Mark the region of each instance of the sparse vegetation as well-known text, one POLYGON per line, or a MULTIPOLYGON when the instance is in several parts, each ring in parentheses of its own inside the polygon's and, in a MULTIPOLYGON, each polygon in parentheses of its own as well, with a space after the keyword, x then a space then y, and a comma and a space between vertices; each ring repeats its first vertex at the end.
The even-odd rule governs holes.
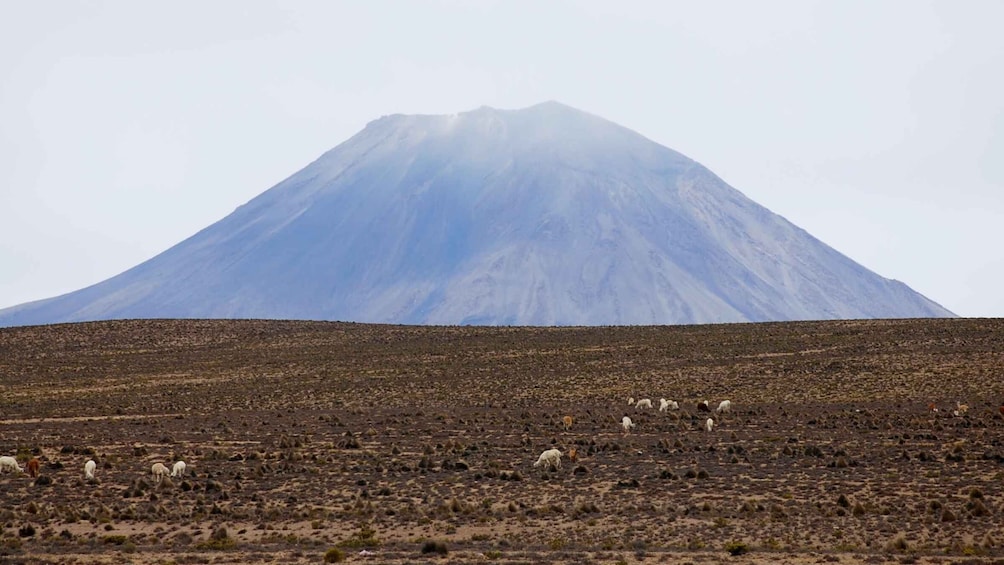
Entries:
POLYGON ((746 552, 815 553, 830 562, 842 552, 901 562, 945 552, 955 557, 1004 558, 998 543, 1003 419, 997 411, 1004 386, 995 376, 1004 346, 1004 322, 997 320, 906 320, 647 328, 420 328, 270 321, 135 321, 0 330, 0 384, 5 396, 0 452, 42 460, 40 479, 0 474, 6 505, 0 509, 0 557, 29 553, 49 562, 73 562, 73 552, 142 561, 151 552, 170 551, 178 564, 219 560, 313 562, 370 551, 383 560, 414 560, 416 548, 434 557, 451 548, 450 558, 525 561, 612 562, 623 559, 667 561, 662 552, 746 552), (693 404, 710 383, 731 397, 735 408, 708 435, 693 404), (675 393, 684 408, 672 414, 621 410, 628 395, 675 393), (193 474, 157 489, 149 478, 150 462, 181 459, 191 462, 193 474), (550 473, 531 472, 532 457, 544 449, 574 447, 579 458, 550 473), (928 411, 928 401, 950 408, 958 399, 971 405, 967 416, 928 411), (82 463, 95 458, 100 481, 83 481, 82 463), (624 411, 639 424, 626 436, 618 425, 624 411), (556 424, 567 411, 576 417, 572 431, 556 424))

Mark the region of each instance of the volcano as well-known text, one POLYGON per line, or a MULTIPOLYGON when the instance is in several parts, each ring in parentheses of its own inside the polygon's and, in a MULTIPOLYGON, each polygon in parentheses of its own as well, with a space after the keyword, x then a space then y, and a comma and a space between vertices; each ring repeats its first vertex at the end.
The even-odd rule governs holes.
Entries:
POLYGON ((483 108, 452 115, 390 115, 378 119, 298 172, 174 247, 112 278, 76 292, 0 310, 0 326, 130 318, 250 318, 328 320, 402 324, 567 325, 687 324, 821 319, 947 317, 954 314, 899 282, 878 276, 742 194, 695 161, 609 121, 552 101, 519 110, 483 108))

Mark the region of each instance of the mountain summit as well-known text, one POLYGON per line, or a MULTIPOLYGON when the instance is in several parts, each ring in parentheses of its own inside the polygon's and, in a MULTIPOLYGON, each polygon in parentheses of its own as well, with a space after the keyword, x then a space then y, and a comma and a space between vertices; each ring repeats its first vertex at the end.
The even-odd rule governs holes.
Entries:
POLYGON ((122 318, 278 318, 415 324, 568 325, 667 324, 848 318, 946 317, 954 315, 901 283, 878 276, 741 194, 696 162, 614 123, 552 101, 520 110, 479 109, 454 115, 389 115, 371 122, 359 133, 223 219, 159 255, 115 277, 74 293, 0 310, 0 326, 122 318))

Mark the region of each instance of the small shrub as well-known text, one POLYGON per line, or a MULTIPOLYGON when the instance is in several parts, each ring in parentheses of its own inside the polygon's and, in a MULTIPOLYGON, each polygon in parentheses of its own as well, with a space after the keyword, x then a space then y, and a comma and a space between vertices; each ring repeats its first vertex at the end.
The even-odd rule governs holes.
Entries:
POLYGON ((778 504, 773 504, 770 509, 771 519, 775 521, 781 521, 787 518, 788 516, 787 512, 778 504))
POLYGON ((599 509, 597 505, 593 502, 586 503, 582 503, 578 505, 573 509, 572 514, 573 517, 578 517, 585 514, 598 513, 599 509))
POLYGON ((741 555, 749 552, 749 548, 747 544, 743 542, 737 541, 730 541, 725 544, 724 548, 730 555, 735 556, 741 555))
POLYGON ((426 541, 423 545, 421 552, 423 554, 431 554, 448 555, 448 549, 445 543, 441 542, 433 541, 426 541))
POLYGON ((706 546, 705 542, 702 540, 694 538, 690 538, 687 542, 687 548, 691 550, 700 550, 705 548, 706 546))
POLYGON ((210 550, 223 551, 233 549, 236 545, 236 540, 232 538, 226 538, 221 540, 211 539, 196 544, 196 549, 203 550, 210 550))
POLYGON ((213 550, 229 550, 236 547, 236 540, 230 537, 226 528, 222 526, 213 531, 209 539, 199 543, 196 546, 197 549, 213 550))
POLYGON ((335 544, 339 547, 353 549, 357 549, 375 547, 379 546, 381 543, 379 539, 375 538, 375 530, 366 524, 360 526, 360 530, 350 538, 335 544))
POLYGON ((906 540, 905 536, 903 534, 899 534, 888 542, 885 547, 887 551, 905 552, 909 549, 909 545, 906 540))
POLYGON ((335 547, 327 550, 327 551, 324 555, 324 563, 335 563, 344 561, 345 557, 345 553, 339 548, 335 547))
POLYGON ((973 517, 983 517, 988 516, 992 513, 990 511, 980 498, 974 498, 967 504, 967 508, 973 517))

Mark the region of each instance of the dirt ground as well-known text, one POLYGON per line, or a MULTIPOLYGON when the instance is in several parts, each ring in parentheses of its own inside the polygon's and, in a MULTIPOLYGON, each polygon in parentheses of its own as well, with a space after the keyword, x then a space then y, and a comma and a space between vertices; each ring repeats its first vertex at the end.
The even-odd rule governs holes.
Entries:
POLYGON ((0 474, 0 563, 321 563, 331 561, 386 563, 1004 563, 1004 319, 845 321, 662 327, 557 328, 412 327, 289 321, 123 321, 0 329, 0 454, 42 463, 39 479, 12 472, 0 474), (188 475, 155 483, 150 465, 186 460, 188 475), (554 446, 565 454, 557 471, 533 466, 539 453, 554 446), (733 403, 728 413, 705 413, 696 406, 703 399, 733 403), (653 399, 654 409, 630 407, 628 397, 653 399), (678 401, 681 409, 658 412, 660 397, 678 401), (96 480, 83 479, 87 459, 97 462, 96 480), (620 426, 625 415, 636 423, 628 434, 620 426))

